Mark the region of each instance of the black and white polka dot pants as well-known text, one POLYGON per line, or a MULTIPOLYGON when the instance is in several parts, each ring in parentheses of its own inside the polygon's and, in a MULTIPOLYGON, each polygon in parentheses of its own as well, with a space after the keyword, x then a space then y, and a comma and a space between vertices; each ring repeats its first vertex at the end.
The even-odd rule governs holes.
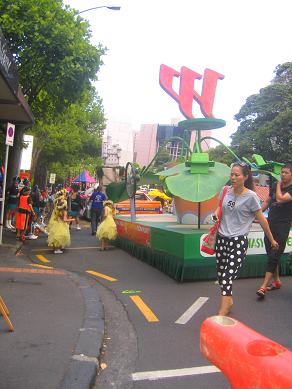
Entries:
POLYGON ((216 243, 216 249, 217 277, 221 290, 221 294, 224 296, 231 296, 232 292, 233 280, 235 280, 246 256, 248 245, 248 241, 247 236, 240 236, 229 238, 218 235, 216 243))

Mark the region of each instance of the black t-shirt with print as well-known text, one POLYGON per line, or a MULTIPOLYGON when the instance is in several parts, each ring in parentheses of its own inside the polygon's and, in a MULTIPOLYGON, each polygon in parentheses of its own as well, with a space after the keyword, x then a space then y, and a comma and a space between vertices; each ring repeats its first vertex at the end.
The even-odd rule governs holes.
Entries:
MULTIPOLYGON (((270 196, 271 200, 270 204, 270 208, 268 216, 268 220, 272 222, 292 222, 292 200, 287 202, 280 203, 276 201, 276 184, 275 184, 270 191, 270 196)), ((282 194, 289 193, 292 197, 292 185, 287 186, 281 189, 282 194)))
POLYGON ((81 210, 82 206, 82 201, 79 193, 75 194, 74 198, 73 199, 71 194, 71 211, 75 212, 79 212, 81 210))
POLYGON ((17 204, 18 200, 18 195, 19 191, 17 186, 13 185, 8 189, 8 203, 11 204, 17 204))

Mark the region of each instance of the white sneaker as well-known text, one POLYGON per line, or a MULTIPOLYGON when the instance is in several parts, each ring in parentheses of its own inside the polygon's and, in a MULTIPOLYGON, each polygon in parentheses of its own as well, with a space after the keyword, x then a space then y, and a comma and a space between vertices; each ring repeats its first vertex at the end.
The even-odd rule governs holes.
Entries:
POLYGON ((14 233, 16 230, 15 226, 13 226, 11 222, 9 224, 10 228, 14 233))
POLYGON ((28 238, 30 240, 34 240, 38 238, 39 237, 33 234, 30 234, 28 238))
POLYGON ((58 249, 59 250, 54 250, 54 254, 61 254, 64 252, 62 250, 58 249))
POLYGON ((76 228, 77 230, 81 230, 81 228, 78 224, 76 228))

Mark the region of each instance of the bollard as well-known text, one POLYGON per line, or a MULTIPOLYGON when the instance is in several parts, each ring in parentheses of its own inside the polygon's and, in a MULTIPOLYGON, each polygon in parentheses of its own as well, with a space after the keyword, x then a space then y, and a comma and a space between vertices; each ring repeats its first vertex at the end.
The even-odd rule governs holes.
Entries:
POLYGON ((223 316, 214 316, 205 320, 202 324, 200 334, 200 348, 203 355, 213 364, 219 368, 230 382, 232 389, 292 389, 292 352, 281 345, 267 338, 241 323, 235 319, 223 316))

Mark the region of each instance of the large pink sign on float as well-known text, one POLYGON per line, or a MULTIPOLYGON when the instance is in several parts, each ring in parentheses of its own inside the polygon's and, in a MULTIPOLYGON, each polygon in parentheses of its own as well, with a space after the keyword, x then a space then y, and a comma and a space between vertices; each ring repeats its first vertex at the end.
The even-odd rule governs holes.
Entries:
MULTIPOLYGON (((205 69, 203 76, 195 71, 184 66, 178 71, 162 63, 160 67, 159 83, 161 87, 177 102, 180 110, 185 117, 191 121, 201 119, 194 119, 193 108, 194 102, 198 104, 202 113, 206 117, 200 121, 202 122, 210 120, 214 120, 213 108, 218 80, 224 79, 224 75, 213 70, 209 69, 205 69), (202 80, 202 89, 200 94, 197 90, 196 80, 202 80), (179 87, 177 93, 173 86, 175 77, 179 79, 179 87)), ((207 224, 211 223, 211 216, 218 205, 218 198, 216 193, 212 196, 207 196, 204 200, 200 201, 187 200, 185 196, 179 196, 172 192, 175 202, 177 221, 182 224, 207 224)), ((197 151, 202 151, 199 141, 201 134, 190 127, 189 130, 191 134, 190 137, 195 134, 195 139, 199 146, 197 151)), ((200 160, 193 164, 192 172, 201 173, 199 166, 200 160)), ((191 163, 200 157, 198 154, 192 157, 191 163)), ((207 135, 211 135, 210 131, 207 135)))

